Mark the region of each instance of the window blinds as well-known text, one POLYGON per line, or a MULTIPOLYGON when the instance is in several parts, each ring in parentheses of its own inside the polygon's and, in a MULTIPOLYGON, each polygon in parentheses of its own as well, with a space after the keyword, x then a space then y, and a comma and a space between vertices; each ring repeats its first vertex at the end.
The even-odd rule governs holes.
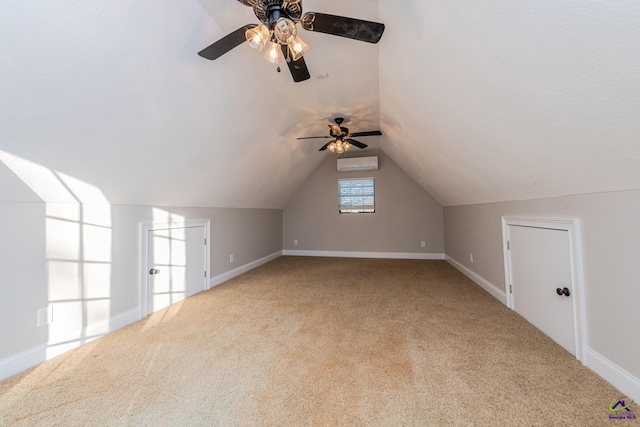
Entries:
POLYGON ((353 179, 338 179, 339 201, 339 213, 375 213, 375 193, 374 178, 355 178, 353 179))

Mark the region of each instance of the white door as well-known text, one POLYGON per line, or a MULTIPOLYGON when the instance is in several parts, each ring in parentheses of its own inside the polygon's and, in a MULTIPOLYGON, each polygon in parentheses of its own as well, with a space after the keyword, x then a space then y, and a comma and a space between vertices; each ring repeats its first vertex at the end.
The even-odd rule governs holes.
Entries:
POLYGON ((512 308, 531 323, 571 353, 576 356, 576 342, 571 283, 571 263, 569 239, 569 232, 565 230, 509 225, 508 230, 510 274, 512 290, 512 308))
POLYGON ((206 289, 206 228, 202 226, 195 227, 173 228, 148 230, 147 234, 148 256, 148 288, 147 293, 148 313, 152 313, 184 299, 206 289))

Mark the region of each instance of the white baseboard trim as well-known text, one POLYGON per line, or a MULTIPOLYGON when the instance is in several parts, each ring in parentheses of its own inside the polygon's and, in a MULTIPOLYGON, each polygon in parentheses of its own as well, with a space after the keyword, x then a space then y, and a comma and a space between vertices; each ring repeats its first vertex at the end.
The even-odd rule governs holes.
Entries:
POLYGON ((302 250, 284 250, 282 255, 289 256, 300 256, 323 257, 361 258, 390 259, 411 259, 434 260, 444 260, 444 254, 440 253, 412 253, 390 252, 367 252, 345 251, 324 251, 302 250))
MULTIPOLYGON (((587 346, 584 347, 583 364, 589 368, 619 390, 626 396, 637 401, 640 400, 640 380, 628 372, 587 346)), ((621 396, 612 396, 611 400, 621 396)))
POLYGON ((42 363, 83 344, 91 341, 139 320, 139 310, 136 308, 89 326, 80 330, 61 339, 39 345, 0 360, 0 380, 10 377, 42 363))
POLYGON ((234 278, 253 269, 282 256, 282 251, 279 251, 272 254, 229 271, 213 277, 210 280, 210 287, 214 287, 218 285, 234 278))
POLYGON ((32 348, 0 360, 0 380, 3 380, 39 364, 47 360, 46 355, 47 344, 42 344, 32 348))
POLYGON ((497 299, 505 305, 507 305, 507 297, 506 292, 482 277, 459 262, 447 255, 445 256, 445 260, 486 291, 497 299))

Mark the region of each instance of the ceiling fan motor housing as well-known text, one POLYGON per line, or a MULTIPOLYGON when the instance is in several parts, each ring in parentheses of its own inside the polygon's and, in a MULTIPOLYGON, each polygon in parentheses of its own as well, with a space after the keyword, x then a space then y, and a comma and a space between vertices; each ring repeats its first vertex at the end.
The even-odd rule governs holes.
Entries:
POLYGON ((349 132, 348 128, 342 127, 340 127, 341 132, 338 134, 334 133, 334 131, 332 130, 330 130, 330 134, 332 137, 339 138, 343 137, 344 135, 348 135, 349 133, 349 132))
POLYGON ((271 0, 237 0, 243 4, 252 7, 256 16, 261 22, 266 24, 271 23, 281 17, 287 17, 291 19, 300 19, 302 15, 302 8, 299 0, 295 1, 271 0))
POLYGON ((344 118, 340 117, 335 117, 334 121, 340 128, 340 133, 338 133, 334 132, 334 126, 330 126, 330 135, 335 138, 341 139, 344 136, 349 134, 349 132, 348 128, 340 126, 344 122, 344 118))

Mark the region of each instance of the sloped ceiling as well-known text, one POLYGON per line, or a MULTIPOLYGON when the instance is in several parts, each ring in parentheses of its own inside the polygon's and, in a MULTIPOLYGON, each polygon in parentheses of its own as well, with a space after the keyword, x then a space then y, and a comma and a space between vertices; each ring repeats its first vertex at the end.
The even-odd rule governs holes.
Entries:
MULTIPOLYGON (((384 22, 387 30, 378 46, 306 31, 300 34, 312 48, 305 57, 313 78, 294 84, 286 68, 280 73, 245 44, 212 62, 198 57, 197 52, 231 31, 256 20, 251 9, 234 0, 83 2, 67 0, 52 3, 6 2, 0 3, 0 152, 98 187, 110 203, 187 206, 220 206, 281 208, 329 153, 317 153, 324 140, 296 141, 297 136, 325 135, 330 118, 346 115, 351 131, 381 128, 385 136, 367 138, 373 148, 380 147, 443 205, 464 204, 640 188, 640 83, 640 31, 640 4, 633 2, 490 1, 484 2, 353 0, 346 2, 303 0, 304 9, 384 22), (329 79, 316 79, 319 73, 329 73, 329 79)), ((34 201, 39 197, 0 160, 0 201, 34 201)))
POLYGON ((460 2, 443 0, 399 2, 380 0, 380 19, 388 26, 380 46, 380 108, 385 152, 443 205, 456 205, 640 188, 640 3, 624 1, 496 1, 460 2))
MULTIPOLYGON (((111 204, 282 208, 302 182, 307 178, 328 154, 317 152, 324 140, 296 141, 297 136, 328 135, 329 118, 339 115, 350 117, 352 130, 378 128, 378 46, 316 33, 303 32, 302 37, 312 48, 305 57, 313 78, 307 82, 294 83, 286 66, 280 73, 245 43, 214 62, 198 57, 197 52, 235 29, 257 21, 251 9, 234 0, 98 2, 68 1, 33 4, 29 2, 1 2, 0 7, 0 133, 0 151, 83 181, 101 190, 111 204), (329 73, 329 79, 315 79, 317 73, 329 73)), ((304 9, 377 20, 377 3, 361 0, 346 2, 307 0, 304 9)), ((22 185, 7 166, 0 162, 0 200, 29 201, 37 199, 27 185, 22 185)))

